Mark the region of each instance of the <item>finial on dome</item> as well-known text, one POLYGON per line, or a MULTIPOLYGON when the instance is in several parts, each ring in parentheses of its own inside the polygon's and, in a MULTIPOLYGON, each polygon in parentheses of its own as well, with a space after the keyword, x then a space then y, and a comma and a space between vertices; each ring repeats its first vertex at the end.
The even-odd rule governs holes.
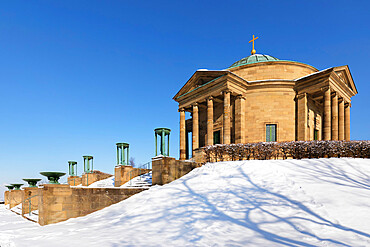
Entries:
POLYGON ((258 37, 255 38, 253 34, 253 39, 248 42, 251 43, 252 41, 252 49, 251 53, 253 56, 256 52, 256 50, 254 48, 254 40, 258 39, 258 37))

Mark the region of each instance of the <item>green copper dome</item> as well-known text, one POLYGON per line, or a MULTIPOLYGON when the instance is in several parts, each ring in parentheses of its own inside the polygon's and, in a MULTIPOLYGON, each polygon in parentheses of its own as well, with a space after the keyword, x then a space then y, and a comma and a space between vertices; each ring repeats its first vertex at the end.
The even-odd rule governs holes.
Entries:
POLYGON ((238 66, 250 64, 254 63, 265 62, 278 61, 280 60, 274 57, 269 55, 259 54, 255 54, 244 58, 232 64, 229 68, 237 67, 238 66))

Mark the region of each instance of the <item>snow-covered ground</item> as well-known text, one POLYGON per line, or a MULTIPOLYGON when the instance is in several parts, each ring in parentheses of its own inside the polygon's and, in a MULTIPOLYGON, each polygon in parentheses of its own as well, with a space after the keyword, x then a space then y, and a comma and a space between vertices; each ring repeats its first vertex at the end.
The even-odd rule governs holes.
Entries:
POLYGON ((136 177, 132 179, 119 187, 123 188, 147 188, 151 186, 152 184, 152 172, 150 172, 136 177))
POLYGON ((370 246, 370 159, 338 159, 258 161, 224 162, 208 164, 191 172, 180 179, 163 186, 155 186, 126 200, 84 217, 72 219, 56 224, 42 227, 30 222, 0 206, 0 246, 136 246, 370 246))
POLYGON ((101 187, 108 188, 114 188, 114 176, 112 176, 106 179, 100 180, 89 185, 88 187, 93 188, 103 188, 101 187))
MULTIPOLYGON (((152 172, 149 172, 149 173, 138 176, 132 179, 121 186, 122 188, 143 187, 148 188, 152 183, 152 172)), ((90 188, 118 188, 114 186, 114 176, 110 176, 112 177, 95 182, 88 186, 90 188)), ((75 186, 78 187, 84 187, 82 186, 75 186)))

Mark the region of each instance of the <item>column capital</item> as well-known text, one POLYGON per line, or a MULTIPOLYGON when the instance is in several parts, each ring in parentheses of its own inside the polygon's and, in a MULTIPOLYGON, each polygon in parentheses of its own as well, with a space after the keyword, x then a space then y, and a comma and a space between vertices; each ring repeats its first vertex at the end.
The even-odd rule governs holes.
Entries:
POLYGON ((346 107, 351 107, 351 103, 349 102, 345 102, 344 105, 346 107))
POLYGON ((307 93, 300 93, 296 95, 296 99, 300 99, 306 97, 307 95, 307 93))
POLYGON ((332 88, 329 86, 325 86, 320 88, 322 92, 323 91, 327 91, 327 90, 332 88))
POLYGON ((194 107, 198 107, 200 105, 197 103, 193 103, 192 105, 193 109, 194 107))
POLYGON ((246 99, 242 94, 238 94, 236 97, 236 99, 241 99, 245 100, 246 99))
POLYGON ((335 91, 331 91, 331 97, 333 97, 337 96, 338 98, 338 93, 335 91))
POLYGON ((340 103, 344 102, 344 101, 343 97, 338 97, 338 103, 340 103))
POLYGON ((209 96, 205 99, 208 101, 209 100, 213 100, 213 96, 209 96))
POLYGON ((178 112, 184 112, 185 110, 186 109, 182 107, 178 109, 178 112))
POLYGON ((227 89, 225 90, 223 90, 222 93, 223 94, 231 93, 231 90, 227 89))

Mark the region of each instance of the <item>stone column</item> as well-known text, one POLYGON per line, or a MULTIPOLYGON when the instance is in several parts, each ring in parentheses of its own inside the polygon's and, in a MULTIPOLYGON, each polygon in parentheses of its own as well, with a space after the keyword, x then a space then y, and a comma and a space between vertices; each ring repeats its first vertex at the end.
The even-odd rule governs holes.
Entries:
POLYGON ((321 89, 324 91, 324 99, 323 97, 324 103, 324 109, 323 116, 324 114, 323 133, 323 140, 331 140, 331 94, 330 90, 331 91, 329 87, 321 89))
POLYGON ((223 122, 223 144, 230 144, 231 140, 230 129, 230 91, 225 91, 223 92, 224 98, 224 103, 223 122))
POLYGON ((345 136, 344 133, 345 126, 344 121, 344 102, 343 98, 338 101, 339 107, 339 112, 338 116, 339 120, 339 140, 343 140, 345 139, 344 136, 345 136))
POLYGON ((184 108, 180 108, 182 109, 179 109, 180 115, 180 160, 185 160, 186 158, 186 136, 185 123, 185 112, 184 108))
POLYGON ((349 141, 350 139, 350 107, 351 107, 350 103, 346 103, 345 108, 344 118, 346 119, 344 119, 345 125, 345 140, 349 141))
POLYGON ((339 128, 338 126, 339 122, 338 117, 338 97, 337 93, 335 93, 332 99, 332 118, 332 129, 331 133, 332 133, 331 139, 334 140, 338 140, 338 132, 339 128))
POLYGON ((212 145, 214 144, 213 135, 213 127, 214 123, 213 116, 213 98, 211 97, 210 96, 207 100, 207 145, 212 145))
POLYGON ((308 136, 308 123, 307 118, 308 114, 307 93, 302 93, 298 95, 297 96, 297 106, 298 110, 297 119, 297 140, 300 141, 304 141, 309 139, 308 136))
POLYGON ((199 148, 199 118, 198 105, 196 102, 193 106, 192 121, 193 126, 192 127, 192 153, 194 157, 195 152, 194 150, 199 148))
POLYGON ((238 95, 235 102, 235 143, 244 143, 245 141, 245 99, 242 95, 238 95))

